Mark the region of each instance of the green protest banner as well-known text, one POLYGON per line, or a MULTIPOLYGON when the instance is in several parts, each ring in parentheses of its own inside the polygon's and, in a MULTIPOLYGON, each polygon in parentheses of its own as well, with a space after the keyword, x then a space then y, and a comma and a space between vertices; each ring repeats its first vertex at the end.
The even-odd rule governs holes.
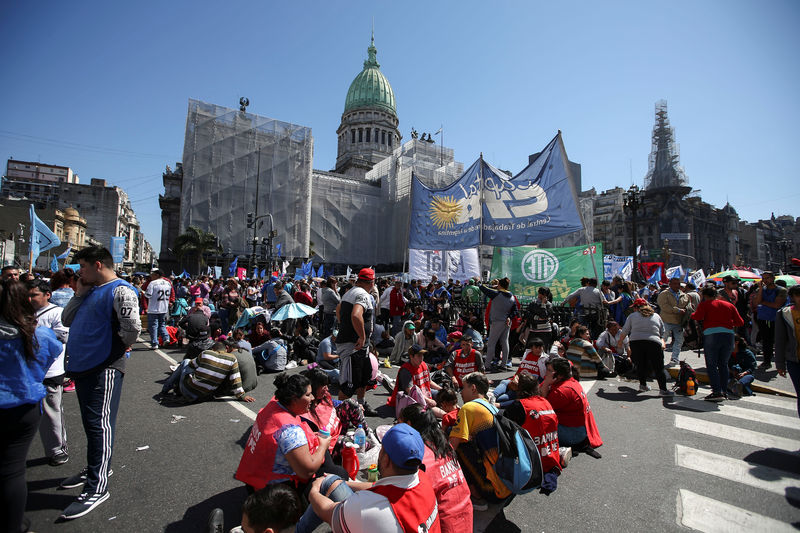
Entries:
POLYGON ((511 281, 510 290, 521 300, 530 300, 536 297, 538 288, 542 286, 549 287, 553 295, 554 302, 560 302, 573 291, 580 288, 580 279, 584 277, 603 278, 603 255, 601 243, 592 243, 592 245, 552 249, 539 248, 528 246, 509 248, 494 248, 491 272, 492 278, 501 278, 507 276, 511 281))

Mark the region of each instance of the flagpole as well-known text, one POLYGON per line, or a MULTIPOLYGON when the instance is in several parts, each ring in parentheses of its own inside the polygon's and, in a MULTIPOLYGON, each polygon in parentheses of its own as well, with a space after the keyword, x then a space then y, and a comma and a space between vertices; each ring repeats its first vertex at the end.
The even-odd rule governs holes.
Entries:
MULTIPOLYGON (((403 267, 403 273, 406 273, 406 267, 409 257, 409 247, 411 226, 412 220, 411 221, 412 207, 413 183, 415 176, 415 167, 413 161, 412 163, 411 176, 409 184, 409 189, 408 210, 409 214, 407 228, 404 250, 403 267)), ((396 176, 399 172, 396 167, 395 170, 396 176)), ((400 159, 398 158, 398 163, 398 167, 400 159)))
POLYGON ((479 226, 478 261, 480 272, 480 277, 483 281, 483 274, 481 262, 481 248, 483 244, 483 218, 484 196, 484 177, 483 173, 484 163, 482 151, 479 157, 480 161, 479 174, 480 179, 479 208, 479 226))

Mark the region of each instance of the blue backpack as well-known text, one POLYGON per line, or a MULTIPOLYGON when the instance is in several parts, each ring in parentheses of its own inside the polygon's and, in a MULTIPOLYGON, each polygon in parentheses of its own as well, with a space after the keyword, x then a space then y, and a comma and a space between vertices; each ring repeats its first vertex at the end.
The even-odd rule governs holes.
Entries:
POLYGON ((498 439, 498 458, 493 467, 498 477, 513 494, 524 494, 532 491, 540 487, 543 480, 543 472, 539 450, 527 430, 498 413, 497 409, 485 400, 480 399, 476 401, 485 407, 492 413, 494 420, 494 426, 498 439))

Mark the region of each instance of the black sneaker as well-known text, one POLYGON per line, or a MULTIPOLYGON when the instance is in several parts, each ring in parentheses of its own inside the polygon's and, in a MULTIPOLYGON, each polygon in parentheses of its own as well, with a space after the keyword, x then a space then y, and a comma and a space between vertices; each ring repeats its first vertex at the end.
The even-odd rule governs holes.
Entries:
POLYGON ((372 409, 366 401, 364 401, 363 405, 364 415, 370 417, 378 417, 379 415, 377 412, 372 409))
MULTIPOLYGON (((76 488, 82 485, 87 481, 88 473, 88 468, 84 467, 80 472, 63 480, 58 487, 61 489, 69 489, 76 488)), ((109 469, 108 474, 109 478, 113 474, 113 470, 109 469)))
POLYGON ((68 462, 69 458, 68 454, 64 452, 58 452, 50 458, 48 464, 51 466, 59 466, 64 464, 68 462))
POLYGON ((77 498, 77 500, 69 505, 59 517, 64 520, 69 520, 83 516, 87 514, 100 504, 108 499, 110 495, 107 490, 102 493, 91 494, 83 493, 77 498))
POLYGON ((224 515, 223 510, 219 508, 214 508, 211 512, 208 519, 207 526, 207 533, 224 533, 224 515))
POLYGON ((725 400, 725 396, 723 394, 719 393, 713 393, 703 398, 705 401, 716 402, 721 402, 725 400))

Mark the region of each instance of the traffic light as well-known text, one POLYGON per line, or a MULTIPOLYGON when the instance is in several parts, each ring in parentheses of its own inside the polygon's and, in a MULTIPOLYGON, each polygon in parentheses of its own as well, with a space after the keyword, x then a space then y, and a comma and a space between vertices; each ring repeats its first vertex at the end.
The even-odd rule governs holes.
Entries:
POLYGON ((278 232, 276 231, 278 230, 273 230, 269 233, 269 237, 272 238, 278 237, 277 236, 278 232))
POLYGON ((254 213, 248 211, 247 216, 247 227, 249 228, 253 228, 255 221, 255 217, 254 213))

